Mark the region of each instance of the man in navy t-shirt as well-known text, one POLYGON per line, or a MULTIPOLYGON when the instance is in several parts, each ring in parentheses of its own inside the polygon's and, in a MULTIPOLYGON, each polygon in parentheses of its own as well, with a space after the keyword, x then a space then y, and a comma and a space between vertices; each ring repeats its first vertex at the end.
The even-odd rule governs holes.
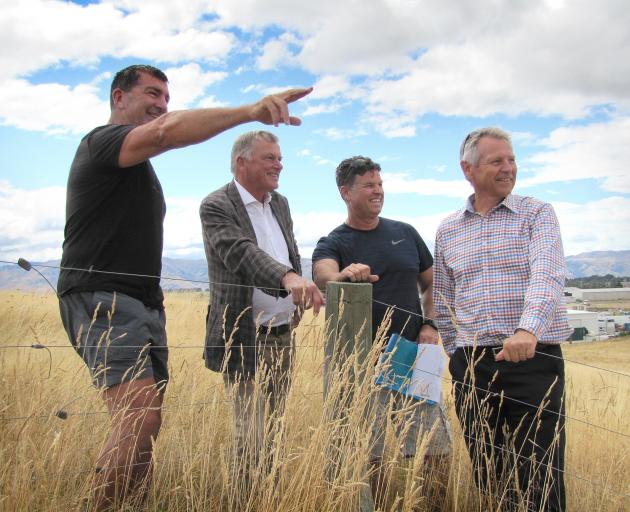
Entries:
MULTIPOLYGON (((432 256, 418 232, 409 224, 380 217, 384 201, 384 194, 379 165, 367 157, 357 156, 342 161, 336 169, 336 179, 339 192, 347 207, 347 220, 326 236, 319 240, 313 254, 313 280, 322 289, 328 281, 368 282, 373 284, 373 303, 372 314, 373 336, 384 343, 394 332, 419 343, 437 344, 439 339, 433 320, 432 288, 433 284, 432 256), (381 326, 391 305, 391 324, 381 326)), ((450 430, 440 405, 418 402, 413 408, 404 402, 403 395, 380 388, 375 394, 377 416, 374 423, 370 453, 370 461, 373 467, 371 482, 373 496, 379 505, 383 505, 380 490, 384 489, 381 462, 384 446, 385 429, 390 401, 394 401, 393 410, 397 415, 405 410, 401 426, 412 426, 399 432, 401 446, 406 457, 414 456, 417 437, 421 431, 427 433, 437 424, 427 452, 427 470, 436 472, 439 467, 444 472, 450 449, 450 430)), ((448 475, 440 476, 440 480, 446 485, 448 475)))

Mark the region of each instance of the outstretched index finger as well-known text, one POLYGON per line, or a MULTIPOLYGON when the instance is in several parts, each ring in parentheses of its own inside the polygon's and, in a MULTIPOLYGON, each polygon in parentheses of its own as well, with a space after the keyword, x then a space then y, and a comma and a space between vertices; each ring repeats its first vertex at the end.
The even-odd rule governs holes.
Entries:
POLYGON ((291 103, 301 99, 309 94, 313 91, 313 86, 306 88, 294 88, 286 90, 277 94, 283 98, 286 103, 291 103))

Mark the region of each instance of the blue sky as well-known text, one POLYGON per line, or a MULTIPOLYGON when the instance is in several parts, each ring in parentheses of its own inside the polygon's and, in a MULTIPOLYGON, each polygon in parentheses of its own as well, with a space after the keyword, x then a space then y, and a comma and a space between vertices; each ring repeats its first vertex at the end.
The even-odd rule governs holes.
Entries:
MULTIPOLYGON (((286 87, 315 85, 313 94, 293 106, 292 112, 302 118, 303 126, 271 128, 280 138, 284 162, 279 191, 289 198, 302 255, 309 256, 316 241, 345 219, 345 207, 334 184, 334 169, 343 158, 363 153, 382 165, 386 196, 383 215, 411 222, 431 247, 437 225, 444 216, 461 207, 472 190, 461 174, 458 158, 460 141, 476 126, 498 125, 512 133, 519 169, 515 192, 552 202, 559 217, 567 256, 593 250, 630 250, 630 12, 624 0, 543 0, 517 1, 398 0, 293 2, 286 0, 229 0, 61 2, 56 0, 0 2, 0 155, 0 259, 41 261, 60 257, 63 237, 65 186, 69 166, 82 134, 108 121, 108 92, 113 73, 131 63, 150 63, 163 69, 170 78, 171 109, 239 105, 286 87)), ((201 199, 230 179, 229 158, 232 141, 244 131, 261 127, 252 123, 229 131, 203 144, 170 152, 152 160, 166 194, 165 257, 203 258, 198 208, 201 199)))

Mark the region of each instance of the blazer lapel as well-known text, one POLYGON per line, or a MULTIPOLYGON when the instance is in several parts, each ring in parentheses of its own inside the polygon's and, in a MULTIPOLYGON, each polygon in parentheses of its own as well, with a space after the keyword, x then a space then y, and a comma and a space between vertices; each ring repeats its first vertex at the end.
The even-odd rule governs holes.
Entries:
POLYGON ((227 184, 226 194, 229 200, 233 203, 237 216, 251 238, 257 242, 257 238, 252 224, 239 192, 233 181, 227 184))

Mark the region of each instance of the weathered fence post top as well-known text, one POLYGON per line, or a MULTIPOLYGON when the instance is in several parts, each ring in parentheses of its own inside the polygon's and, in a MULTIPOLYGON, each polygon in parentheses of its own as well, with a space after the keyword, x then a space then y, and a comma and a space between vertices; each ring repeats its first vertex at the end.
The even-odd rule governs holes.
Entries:
POLYGON ((361 363, 367 357, 372 345, 372 284, 366 283, 328 282, 326 289, 326 331, 324 373, 324 394, 328 389, 328 382, 335 367, 339 367, 349 355, 356 351, 357 363, 361 363))

